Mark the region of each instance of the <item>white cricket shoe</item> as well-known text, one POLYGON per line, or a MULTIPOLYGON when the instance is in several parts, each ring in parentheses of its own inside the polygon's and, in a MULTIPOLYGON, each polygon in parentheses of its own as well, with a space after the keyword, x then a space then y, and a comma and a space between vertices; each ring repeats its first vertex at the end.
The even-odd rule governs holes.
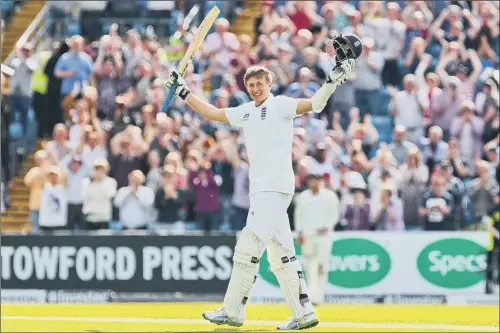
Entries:
POLYGON ((220 325, 226 324, 230 326, 239 327, 243 325, 244 317, 244 309, 242 309, 241 314, 243 315, 242 318, 232 318, 227 315, 223 307, 213 311, 206 311, 202 313, 203 318, 215 324, 220 325))
POLYGON ((280 330, 301 330, 311 328, 317 326, 319 323, 318 317, 317 317, 316 313, 313 312, 306 315, 300 320, 295 319, 291 319, 287 322, 278 326, 277 329, 280 330))

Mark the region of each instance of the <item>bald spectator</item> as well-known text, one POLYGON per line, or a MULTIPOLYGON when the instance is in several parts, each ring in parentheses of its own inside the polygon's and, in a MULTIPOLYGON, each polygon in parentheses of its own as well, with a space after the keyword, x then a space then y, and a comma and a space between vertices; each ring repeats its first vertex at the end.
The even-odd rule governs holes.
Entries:
POLYGON ((122 187, 119 189, 114 200, 114 204, 119 210, 119 217, 120 225, 126 230, 146 230, 148 227, 148 223, 151 223, 150 216, 150 212, 153 206, 155 195, 152 189, 143 185, 145 182, 145 175, 139 170, 133 170, 128 176, 128 186, 122 187))

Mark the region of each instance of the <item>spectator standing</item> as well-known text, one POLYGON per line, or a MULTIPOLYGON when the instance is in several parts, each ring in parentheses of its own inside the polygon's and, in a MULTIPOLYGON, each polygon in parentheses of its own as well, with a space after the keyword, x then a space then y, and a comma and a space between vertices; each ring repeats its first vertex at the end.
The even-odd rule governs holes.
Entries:
POLYGON ((454 200, 454 209, 452 213, 454 217, 455 224, 457 229, 462 230, 464 229, 464 213, 463 209, 465 192, 465 186, 463 182, 458 178, 454 176, 454 171, 452 166, 449 161, 445 160, 444 159, 436 170, 445 181, 445 188, 452 196, 454 200))
POLYGON ((52 163, 57 163, 72 150, 70 144, 68 140, 68 130, 66 125, 61 123, 56 125, 53 130, 53 140, 47 142, 44 148, 48 155, 52 163))
POLYGON ((454 69, 455 75, 461 82, 457 89, 459 95, 463 97, 466 100, 474 100, 475 91, 477 82, 483 68, 481 62, 475 50, 471 49, 465 51, 465 57, 461 59, 460 51, 462 46, 455 42, 449 44, 450 51, 441 56, 440 60, 436 68, 436 72, 440 77, 441 81, 446 88, 449 81, 450 74, 448 74, 447 70, 453 73, 452 69, 454 69), (469 73, 469 69, 467 66, 467 59, 472 65, 472 72, 469 73))
POLYGON ((409 74, 404 77, 403 85, 405 89, 393 94, 391 109, 394 116, 395 125, 405 125, 409 141, 413 143, 418 143, 421 138, 424 134, 424 124, 423 113, 428 107, 428 100, 424 94, 418 94, 416 78, 414 74, 409 74))
POLYGON ((119 221, 124 230, 146 230, 150 222, 151 212, 154 203, 155 195, 151 189, 143 185, 145 181, 145 175, 139 170, 135 170, 130 173, 128 178, 129 182, 128 186, 119 189, 114 200, 115 206, 119 208, 119 221))
POLYGON ((384 186, 380 192, 380 208, 375 213, 372 220, 372 229, 387 231, 405 231, 405 225, 403 220, 404 216, 404 211, 402 201, 395 195, 393 186, 384 186))
POLYGON ((421 141, 421 145, 422 159, 423 163, 427 165, 429 170, 430 171, 444 159, 448 153, 448 144, 443 141, 443 132, 441 128, 437 126, 432 126, 429 130, 429 134, 428 138, 423 138, 421 141))
POLYGON ((30 169, 24 178, 24 184, 30 189, 29 200, 29 218, 32 231, 39 231, 39 219, 42 191, 43 187, 44 187, 47 169, 50 165, 48 154, 44 150, 39 150, 34 155, 35 163, 35 167, 30 169))
POLYGON ((414 230, 419 231, 423 230, 422 220, 419 216, 419 207, 420 207, 429 177, 429 171, 426 165, 422 163, 420 151, 416 148, 413 148, 408 151, 408 157, 406 163, 401 166, 402 181, 401 184, 401 197, 404 208, 404 217, 403 219, 406 226, 406 230, 412 231, 414 230))
POLYGON ((458 139, 459 145, 460 157, 469 163, 470 163, 482 157, 482 148, 483 147, 482 138, 484 130, 484 120, 480 117, 474 115, 475 107, 474 102, 466 100, 461 104, 461 115, 453 118, 450 127, 450 135, 458 139))
POLYGON ((203 52, 205 56, 211 59, 210 64, 212 72, 210 80, 211 82, 212 89, 216 89, 220 87, 223 74, 227 72, 230 64, 231 56, 233 52, 237 52, 240 46, 236 35, 228 31, 229 23, 226 18, 219 18, 214 22, 215 31, 207 36, 203 48, 203 52))
POLYGON ((17 120, 21 123, 23 130, 23 135, 27 135, 28 117, 28 112, 31 104, 32 90, 32 78, 33 72, 37 69, 38 65, 37 59, 33 54, 33 48, 30 43, 26 43, 17 50, 15 55, 9 63, 8 66, 15 70, 14 74, 10 77, 9 84, 9 91, 11 100, 13 120, 17 120))
POLYGON ((407 136, 406 127, 403 125, 396 125, 394 129, 393 136, 393 142, 388 145, 388 149, 389 149, 396 160, 399 166, 403 164, 407 161, 408 157, 408 153, 410 150, 414 150, 418 147, 415 144, 407 140, 407 136))
POLYGON ((72 37, 70 43, 70 51, 62 55, 57 62, 54 71, 55 77, 62 79, 61 90, 61 98, 60 103, 74 88, 77 83, 80 87, 84 87, 89 81, 93 66, 93 62, 89 55, 83 52, 84 41, 83 37, 77 35, 72 37))
POLYGON ((379 108, 379 90, 383 87, 382 78, 382 71, 384 67, 385 61, 382 54, 374 50, 375 43, 372 38, 367 37, 362 40, 363 46, 363 51, 358 60, 357 58, 355 71, 356 75, 355 84, 354 83, 356 89, 355 94, 356 106, 360 109, 361 117, 363 117, 365 113, 372 114, 376 113, 379 108))
POLYGON ((87 136, 85 141, 82 146, 81 158, 83 163, 88 166, 92 166, 97 159, 107 159, 107 152, 105 146, 105 142, 101 128, 97 128, 99 129, 96 131, 89 132, 87 136))
POLYGON ((64 229, 68 229, 67 220, 68 222, 67 210, 68 206, 67 197, 67 190, 65 182, 65 177, 59 167, 53 166, 48 166, 46 170, 46 176, 41 195, 39 225, 41 230, 46 231, 51 231, 64 229))
MULTIPOLYGON (((233 53, 230 60, 228 69, 229 73, 233 74, 236 80, 237 85, 241 91, 246 91, 243 79, 246 69, 256 64, 258 60, 255 54, 251 53, 252 41, 250 36, 244 34, 238 37, 239 41, 240 48, 237 52, 233 53)), ((263 7, 267 7, 264 4, 263 7)))
POLYGON ((302 254, 305 260, 305 269, 309 283, 313 288, 310 289, 309 294, 310 299, 313 304, 323 304, 325 295, 324 291, 329 271, 329 264, 331 256, 332 240, 332 233, 340 217, 340 204, 337 195, 332 191, 322 186, 321 176, 317 174, 309 174, 308 189, 296 196, 295 203, 295 229, 298 233, 297 243, 302 247, 302 254))
POLYGON ((195 156, 188 157, 189 179, 190 188, 191 188, 194 194, 196 218, 200 228, 206 232, 215 231, 219 230, 221 217, 220 184, 217 183, 211 170, 209 165, 200 165, 195 156))
POLYGON ((82 185, 83 201, 82 212, 84 220, 84 229, 89 230, 94 230, 107 229, 109 221, 112 219, 112 201, 117 191, 117 185, 116 180, 106 175, 109 169, 109 165, 106 159, 99 158, 94 161, 93 166, 93 172, 91 176, 86 178, 82 181, 82 185))
POLYGON ((489 165, 487 161, 479 160, 477 163, 477 171, 478 177, 471 181, 468 187, 468 194, 470 199, 472 215, 474 220, 474 227, 477 227, 483 217, 488 214, 488 212, 492 210, 495 204, 494 199, 499 192, 499 185, 489 172, 489 165))
POLYGON ((113 39, 109 38, 106 42, 101 39, 98 56, 95 62, 94 73, 97 85, 98 105, 98 114, 103 118, 109 119, 113 114, 114 109, 116 102, 116 96, 123 91, 121 91, 121 83, 123 78, 122 74, 124 65, 123 63, 122 54, 119 49, 120 45, 113 39))
POLYGON ((456 231, 453 212, 454 206, 454 200, 451 194, 445 190, 445 180, 440 175, 434 174, 431 179, 431 188, 424 193, 420 208, 419 209, 419 215, 423 217, 424 221, 424 229, 427 231, 456 231))
POLYGON ((443 134, 443 138, 446 142, 449 137, 449 131, 452 119, 458 115, 464 97, 460 95, 458 89, 461 83, 459 79, 455 77, 449 77, 446 88, 439 94, 434 97, 431 102, 431 121, 432 125, 441 127, 443 134))
POLYGON ((154 150, 149 152, 148 159, 149 171, 146 177, 146 186, 151 188, 155 193, 160 186, 162 180, 159 155, 157 151, 154 150))
POLYGON ((181 210, 187 199, 187 194, 176 186, 176 168, 172 165, 166 165, 162 170, 162 184, 156 191, 154 203, 154 207, 157 211, 157 222, 154 224, 154 228, 158 230, 166 230, 178 234, 184 233, 185 229, 185 225, 181 217, 181 210))
POLYGON ((385 62, 382 74, 384 85, 388 85, 397 86, 400 82, 400 74, 399 57, 400 57, 405 45, 406 31, 406 25, 399 20, 400 12, 401 8, 397 2, 388 2, 386 6, 387 8, 387 17, 383 17, 377 18, 371 21, 371 25, 374 29, 374 35, 377 36, 377 47, 384 57, 385 62))
POLYGON ((80 156, 75 154, 69 154, 61 160, 60 165, 61 170, 66 173, 67 183, 67 200, 68 204, 67 211, 67 227, 71 230, 79 230, 83 229, 83 218, 82 214, 83 196, 83 180, 90 175, 90 166, 84 165, 80 156))
POLYGON ((248 155, 245 147, 242 147, 238 153, 236 145, 233 144, 234 149, 231 155, 231 162, 233 167, 234 179, 234 188, 231 203, 231 226, 233 231, 241 231, 245 225, 250 208, 249 189, 249 166, 248 155))
POLYGON ((370 227, 370 204, 367 198, 367 193, 366 184, 362 187, 352 187, 351 190, 352 198, 352 202, 348 204, 346 208, 343 216, 344 220, 345 230, 350 231, 359 231, 363 230, 367 231, 370 227))
POLYGON ((143 168, 145 153, 147 150, 147 145, 142 138, 140 128, 132 126, 128 126, 125 131, 121 132, 111 139, 111 156, 109 157, 110 165, 110 176, 116 179, 119 188, 127 186, 129 180, 129 176, 132 171, 143 168))
POLYGON ((48 78, 47 95, 47 109, 49 112, 43 117, 44 121, 40 125, 41 127, 39 135, 41 137, 48 137, 56 124, 61 123, 64 121, 61 103, 62 100, 61 95, 61 91, 62 79, 55 75, 55 68, 58 61, 62 55, 69 51, 69 46, 64 42, 55 42, 53 46, 53 54, 46 64, 44 71, 48 78))

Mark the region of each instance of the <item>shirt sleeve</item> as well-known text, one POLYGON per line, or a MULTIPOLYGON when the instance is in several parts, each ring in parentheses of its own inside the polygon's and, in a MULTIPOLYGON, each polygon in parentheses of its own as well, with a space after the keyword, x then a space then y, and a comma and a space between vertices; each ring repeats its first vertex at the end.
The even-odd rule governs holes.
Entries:
POLYGON ((225 114, 231 125, 241 127, 243 123, 242 122, 245 115, 245 111, 246 109, 245 104, 237 107, 227 108, 225 110, 225 114))
POLYGON ((282 115, 283 115, 284 119, 290 120, 296 117, 297 117, 297 108, 299 100, 300 99, 293 98, 286 96, 280 96, 276 97, 278 99, 277 103, 279 111, 282 115))
POLYGON ((55 66, 54 72, 59 71, 65 71, 67 70, 67 66, 66 57, 65 58, 64 55, 60 57, 55 66))

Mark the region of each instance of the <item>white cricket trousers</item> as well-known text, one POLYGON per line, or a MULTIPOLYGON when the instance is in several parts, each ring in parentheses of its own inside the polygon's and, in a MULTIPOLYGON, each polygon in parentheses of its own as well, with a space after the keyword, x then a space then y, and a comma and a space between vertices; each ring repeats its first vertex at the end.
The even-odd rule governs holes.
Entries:
POLYGON ((250 207, 246 227, 258 237, 264 246, 264 250, 273 238, 282 246, 283 250, 285 250, 289 256, 295 256, 295 251, 294 244, 287 212, 287 210, 292 200, 293 195, 277 192, 258 192, 250 195, 250 207))
POLYGON ((325 290, 329 269, 329 264, 331 255, 332 243, 332 236, 329 234, 323 235, 305 236, 304 243, 302 247, 302 261, 305 269, 305 273, 309 291, 309 296, 312 303, 319 304, 324 303, 325 290))

